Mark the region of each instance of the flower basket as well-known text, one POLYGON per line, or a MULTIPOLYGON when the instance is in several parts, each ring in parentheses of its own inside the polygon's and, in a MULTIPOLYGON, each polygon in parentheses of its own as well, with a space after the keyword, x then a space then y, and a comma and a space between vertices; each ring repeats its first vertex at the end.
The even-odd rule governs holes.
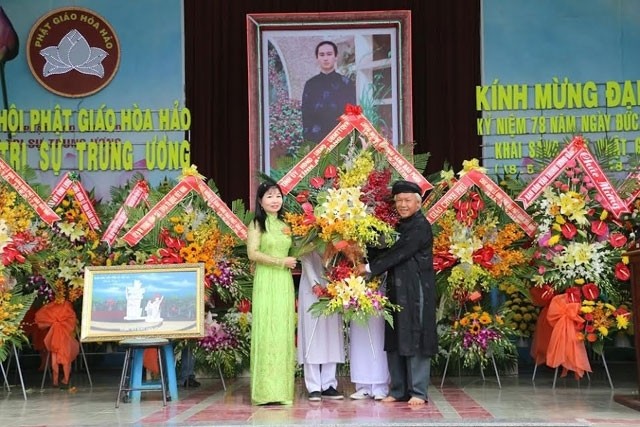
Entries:
POLYGON ((490 314, 479 306, 474 306, 472 311, 465 313, 450 324, 441 324, 438 330, 440 346, 445 356, 460 360, 462 367, 469 369, 478 368, 485 369, 493 357, 498 365, 513 365, 517 359, 517 350, 513 341, 514 331, 506 325, 503 316, 490 314))

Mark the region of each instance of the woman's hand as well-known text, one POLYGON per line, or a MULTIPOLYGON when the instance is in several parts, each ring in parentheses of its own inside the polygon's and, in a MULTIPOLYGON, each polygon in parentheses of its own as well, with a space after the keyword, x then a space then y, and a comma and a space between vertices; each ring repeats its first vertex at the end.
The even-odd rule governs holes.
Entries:
POLYGON ((294 269, 296 267, 297 263, 297 259, 294 257, 286 257, 284 260, 284 266, 290 269, 294 269))

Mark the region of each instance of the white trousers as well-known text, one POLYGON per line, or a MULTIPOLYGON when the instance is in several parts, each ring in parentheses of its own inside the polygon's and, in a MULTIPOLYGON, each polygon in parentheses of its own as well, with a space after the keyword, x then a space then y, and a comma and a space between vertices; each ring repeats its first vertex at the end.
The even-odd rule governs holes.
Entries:
POLYGON ((387 396, 389 389, 388 383, 368 384, 355 383, 356 391, 365 390, 370 396, 387 396))
POLYGON ((306 363, 303 365, 305 384, 308 392, 310 393, 316 391, 323 391, 331 387, 337 388, 337 384, 338 384, 336 376, 337 363, 313 364, 306 363))

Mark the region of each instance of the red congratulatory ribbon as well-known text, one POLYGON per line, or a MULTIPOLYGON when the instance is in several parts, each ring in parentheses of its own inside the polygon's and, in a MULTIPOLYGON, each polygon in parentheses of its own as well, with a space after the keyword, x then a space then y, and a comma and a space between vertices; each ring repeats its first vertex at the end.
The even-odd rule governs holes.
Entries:
POLYGON ((534 220, 505 192, 492 180, 485 174, 477 170, 471 170, 460 178, 440 200, 431 207, 426 216, 430 223, 434 223, 452 204, 466 194, 471 187, 476 186, 482 190, 485 195, 502 208, 504 212, 530 236, 535 235, 537 226, 534 220))
POLYGON ((31 206, 44 222, 51 226, 56 222, 60 220, 60 218, 34 190, 9 165, 0 157, 0 177, 2 178, 31 206))

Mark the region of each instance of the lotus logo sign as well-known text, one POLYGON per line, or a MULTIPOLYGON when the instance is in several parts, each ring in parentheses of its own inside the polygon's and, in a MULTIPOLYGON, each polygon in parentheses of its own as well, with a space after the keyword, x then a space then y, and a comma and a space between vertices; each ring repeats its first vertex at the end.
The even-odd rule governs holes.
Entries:
POLYGON ((69 7, 51 11, 39 19, 32 28, 29 36, 27 48, 27 58, 32 74, 40 84, 50 91, 59 95, 73 98, 87 96, 99 91, 109 84, 117 70, 120 58, 120 47, 115 32, 105 20, 94 12, 83 8, 69 7))

